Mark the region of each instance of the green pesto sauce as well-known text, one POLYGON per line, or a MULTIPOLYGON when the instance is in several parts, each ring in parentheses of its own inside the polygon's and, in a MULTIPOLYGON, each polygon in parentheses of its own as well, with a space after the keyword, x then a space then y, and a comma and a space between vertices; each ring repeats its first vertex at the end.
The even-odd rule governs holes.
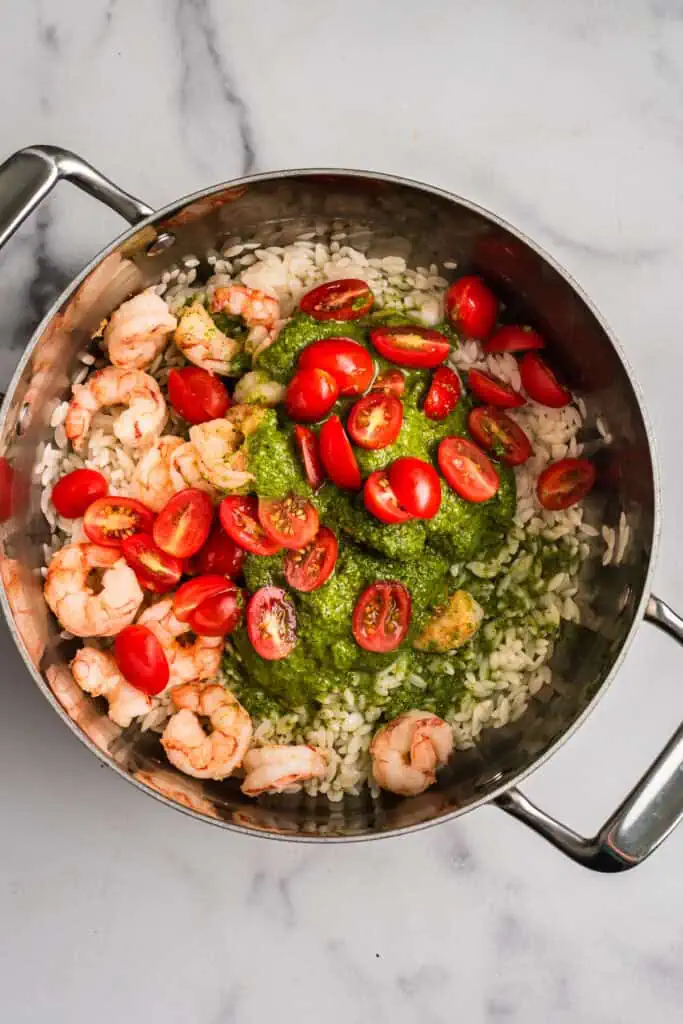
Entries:
POLYGON ((312 493, 305 479, 300 459, 294 449, 294 441, 290 430, 279 425, 277 414, 274 410, 267 410, 260 425, 247 439, 248 469, 256 476, 253 488, 259 497, 270 498, 282 498, 289 494, 296 494, 307 497, 312 493))
POLYGON ((283 328, 275 342, 261 354, 258 360, 258 368, 268 373, 270 377, 281 383, 287 382, 293 374, 300 354, 306 346, 317 340, 335 336, 346 336, 365 344, 366 338, 364 329, 353 321, 319 321, 303 313, 296 313, 283 328))

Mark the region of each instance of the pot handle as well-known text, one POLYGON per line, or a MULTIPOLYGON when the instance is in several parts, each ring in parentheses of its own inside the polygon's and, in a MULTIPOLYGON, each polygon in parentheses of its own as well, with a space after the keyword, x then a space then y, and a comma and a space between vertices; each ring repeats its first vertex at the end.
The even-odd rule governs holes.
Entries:
POLYGON ((133 225, 154 213, 153 209, 119 188, 85 161, 69 151, 58 147, 46 145, 28 147, 10 156, 0 167, 0 249, 25 219, 61 179, 69 180, 86 192, 104 203, 133 225))
MULTIPOLYGON (((664 749, 623 802, 593 838, 582 837, 548 815, 528 800, 519 790, 512 788, 495 800, 498 806, 527 825, 572 859, 590 869, 602 872, 620 872, 636 866, 648 857, 670 833, 683 817, 683 724, 671 738, 664 749)), ((683 620, 663 600, 651 595, 646 608, 645 617, 683 644, 683 620)))

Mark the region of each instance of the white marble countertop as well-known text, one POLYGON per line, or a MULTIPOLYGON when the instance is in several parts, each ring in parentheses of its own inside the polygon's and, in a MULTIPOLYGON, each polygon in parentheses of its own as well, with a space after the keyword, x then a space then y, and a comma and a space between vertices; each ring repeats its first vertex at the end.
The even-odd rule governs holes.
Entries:
MULTIPOLYGON (((617 332, 642 383, 660 445, 665 515, 655 586, 680 611, 683 607, 683 553, 677 516, 683 507, 680 460, 682 368, 680 295, 683 276, 683 9, 674 1, 574 4, 351 0, 335 7, 312 0, 176 0, 63 0, 59 5, 33 0, 6 6, 0 38, 3 155, 30 143, 49 142, 72 148, 150 205, 250 170, 323 165, 380 169, 430 181, 490 207, 544 244, 587 289, 617 332)), ((648 1017, 662 1024, 680 1022, 683 999, 683 828, 644 866, 623 876, 597 876, 581 870, 493 807, 407 838, 327 848, 272 843, 220 833, 145 798, 95 761, 60 722, 32 684, 3 627, 0 691, 0 918, 0 1019, 7 1022, 218 1024, 322 1020, 347 1024, 460 1021, 520 1024, 630 1024, 648 1017)), ((646 625, 639 633, 616 683, 582 732, 525 786, 531 797, 578 829, 593 830, 627 790, 683 716, 682 651, 646 625)), ((115 216, 63 185, 0 256, 0 376, 6 380, 33 325, 54 294, 121 227, 115 216)))

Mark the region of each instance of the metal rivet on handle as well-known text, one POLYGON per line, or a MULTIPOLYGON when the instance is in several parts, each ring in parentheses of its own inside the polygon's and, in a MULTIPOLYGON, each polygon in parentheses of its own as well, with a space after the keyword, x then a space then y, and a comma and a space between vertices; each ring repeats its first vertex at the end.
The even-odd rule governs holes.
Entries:
POLYGON ((172 246, 175 242, 175 235, 168 232, 162 232, 157 235, 155 240, 150 244, 146 250, 147 255, 156 255, 161 253, 172 246))

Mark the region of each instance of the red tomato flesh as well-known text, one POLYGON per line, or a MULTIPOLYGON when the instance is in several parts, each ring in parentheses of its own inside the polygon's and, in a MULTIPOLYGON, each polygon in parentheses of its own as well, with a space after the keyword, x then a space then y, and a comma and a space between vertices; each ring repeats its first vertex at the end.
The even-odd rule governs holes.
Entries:
POLYGON ((281 550, 281 546, 265 532, 258 519, 258 506, 257 499, 252 496, 227 496, 221 503, 219 507, 219 516, 221 524, 226 533, 244 550, 257 555, 270 555, 275 554, 281 550))
POLYGON ((325 370, 315 368, 298 370, 287 387, 284 400, 287 413, 293 420, 305 422, 315 422, 324 418, 333 407, 339 395, 339 389, 335 378, 325 370))
POLYGON ((446 337, 437 331, 416 325, 392 327, 378 327, 371 330, 370 335, 373 346, 383 358, 398 365, 414 368, 433 368, 442 363, 448 356, 451 346, 446 337))
POLYGON ((403 405, 395 396, 374 392, 359 399, 352 407, 347 422, 347 430, 353 442, 364 449, 373 450, 382 449, 393 443, 399 435, 403 420, 403 405))
POLYGON ((133 687, 150 696, 160 693, 167 685, 169 678, 169 666, 161 644, 155 635, 144 625, 137 624, 125 627, 116 637, 114 644, 114 654, 117 665, 123 676, 133 687))
POLYGON ((545 468, 537 480, 537 493, 539 501, 545 509, 556 511, 566 509, 580 502, 593 488, 596 476, 595 468, 591 462, 584 458, 565 458, 545 468))
POLYGON ((309 369, 322 369, 332 375, 336 381, 339 389, 339 395, 344 396, 360 395, 366 391, 370 385, 374 372, 373 360, 368 351, 361 345, 352 339, 344 337, 331 337, 316 341, 306 347, 301 354, 298 366, 300 370, 309 369))
POLYGON ((336 320, 345 321, 357 319, 365 315, 372 307, 374 297, 367 284, 359 279, 345 279, 323 283, 305 294, 300 301, 300 308, 303 312, 320 321, 336 320))
POLYGON ((316 508, 306 499, 291 494, 282 499, 271 499, 259 498, 258 503, 258 520, 268 536, 279 545, 288 549, 299 549, 305 547, 317 534, 319 527, 319 518, 316 508))
POLYGON ((188 621, 192 613, 206 600, 236 589, 233 582, 224 576, 213 574, 197 577, 181 585, 175 594, 173 600, 173 606, 175 617, 184 622, 188 621))
POLYGON ((166 593, 177 585, 184 571, 183 561, 159 549, 150 534, 139 533, 125 538, 120 547, 125 559, 135 572, 138 580, 143 588, 156 593, 166 593))
POLYGON ((213 525, 207 540, 203 546, 193 558, 191 567, 186 566, 186 571, 190 571, 200 574, 213 574, 224 575, 237 580, 242 575, 245 556, 245 551, 224 530, 219 522, 213 525))
POLYGON ((383 523, 394 524, 408 521, 414 517, 411 513, 401 507, 389 481, 386 471, 379 470, 372 473, 365 482, 363 498, 366 509, 383 523))
POLYGON ((402 457, 392 462, 387 471, 389 483, 399 504, 416 518, 432 519, 439 510, 441 502, 441 486, 437 472, 432 465, 420 459, 412 457, 402 457))
POLYGON ((108 482, 102 474, 92 469, 77 469, 63 476, 54 487, 52 493, 52 501, 59 515, 68 518, 73 519, 81 517, 89 506, 96 500, 105 497, 108 492, 108 482))
POLYGON ((225 386, 219 378, 203 369, 194 366, 171 370, 168 377, 168 397, 176 412, 191 424, 198 424, 222 417, 230 406, 230 397, 225 386))
POLYGON ((266 660, 282 660, 292 652, 297 642, 297 625, 295 608, 290 598, 282 588, 271 586, 265 586, 256 591, 249 601, 246 616, 248 637, 257 654, 266 660))
POLYGON ((568 405, 572 399, 571 391, 559 383, 555 375, 542 357, 535 352, 527 352, 523 357, 520 364, 520 372, 523 387, 534 401, 549 407, 558 408, 568 405))
POLYGON ((379 374, 373 383, 371 389, 374 392, 383 392, 399 398, 403 395, 406 386, 405 375, 399 370, 386 370, 379 374))
POLYGON ((458 437, 449 437, 442 440, 438 449, 438 461, 439 467, 448 484, 461 498, 474 503, 486 501, 494 497, 499 488, 499 477, 491 461, 483 451, 474 444, 466 439, 458 437))
POLYGON ((124 539, 137 533, 152 533, 155 515, 145 506, 133 498, 110 496, 96 500, 87 507, 84 517, 84 530, 89 539, 94 543, 106 546, 119 547, 124 539))
POLYGON ((286 580, 291 587, 305 593, 316 590, 328 580, 333 571, 338 556, 338 543, 335 534, 324 525, 313 540, 305 547, 297 551, 289 551, 285 558, 284 572, 286 580))
POLYGON ((545 348, 545 343, 540 334, 528 326, 514 325, 507 325, 502 327, 484 344, 484 348, 487 353, 499 353, 508 352, 515 353, 545 348))
POLYGON ((431 382, 423 407, 424 414, 429 418, 435 421, 440 421, 444 419, 452 412, 460 398, 462 390, 460 379, 457 373, 448 367, 440 367, 434 373, 431 382))
POLYGON ((351 490, 359 490, 362 483, 361 474, 352 448, 341 421, 338 416, 333 415, 322 425, 319 436, 319 446, 322 462, 328 476, 338 487, 351 490))
POLYGON ((187 558, 197 553, 207 540, 213 520, 213 505, 207 494, 195 488, 188 488, 175 494, 160 511, 155 521, 152 533, 157 546, 167 553, 179 558, 187 558))
POLYGON ((468 378, 468 387, 477 399, 487 404, 502 408, 516 408, 525 404, 525 398, 510 386, 498 379, 475 369, 470 371, 468 378))
POLYGON ((511 466, 523 464, 532 454, 532 445, 524 431, 503 411, 491 406, 482 406, 473 410, 468 416, 468 428, 477 443, 496 454, 503 461, 511 466))
POLYGON ((445 303, 446 312, 450 323, 455 330, 469 338, 483 340, 489 335, 495 325, 498 312, 498 303, 494 295, 485 283, 476 275, 469 275, 459 279, 451 285, 446 294, 445 303))
POLYGON ((190 614, 188 618, 188 623, 193 631, 199 636, 220 637, 230 634, 240 622, 243 614, 244 602, 242 592, 232 581, 228 581, 230 587, 221 593, 208 597, 200 603, 190 614))
POLYGON ((318 439, 314 432, 309 428, 297 424, 294 428, 294 437, 304 469, 307 482, 314 492, 319 490, 325 480, 325 474, 320 457, 318 439))
POLYGON ((398 581, 388 580, 375 582, 362 593, 354 609, 352 620, 352 629, 356 642, 365 650, 381 653, 395 650, 406 637, 410 624, 412 611, 410 593, 404 585, 398 581))

